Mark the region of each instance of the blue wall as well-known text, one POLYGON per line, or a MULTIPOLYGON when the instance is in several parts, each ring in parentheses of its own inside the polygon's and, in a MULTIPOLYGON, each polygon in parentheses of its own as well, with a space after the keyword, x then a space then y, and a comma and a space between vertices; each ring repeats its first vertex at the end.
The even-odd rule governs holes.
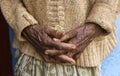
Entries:
MULTIPOLYGON (((118 43, 116 47, 110 55, 104 60, 103 59, 102 66, 102 76, 120 76, 120 64, 119 66, 120 62, 120 16, 119 16, 116 23, 117 25, 117 29, 118 43)), ((12 51, 13 61, 13 68, 16 62, 15 58, 14 57, 14 50, 16 50, 11 47, 12 51)), ((10 41, 12 44, 12 38, 13 40, 12 36, 13 32, 10 28, 10 41)))

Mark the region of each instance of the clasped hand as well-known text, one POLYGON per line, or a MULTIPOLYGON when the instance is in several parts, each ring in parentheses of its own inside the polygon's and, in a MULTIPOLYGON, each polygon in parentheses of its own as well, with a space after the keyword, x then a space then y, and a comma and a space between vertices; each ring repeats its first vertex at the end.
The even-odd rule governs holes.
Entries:
POLYGON ((43 58, 46 62, 55 63, 70 63, 72 66, 72 64, 76 64, 76 61, 78 57, 79 57, 81 52, 84 51, 84 50, 90 43, 94 38, 102 34, 104 30, 100 27, 97 25, 92 23, 88 23, 76 28, 72 30, 71 30, 64 34, 63 32, 59 32, 55 30, 48 26, 41 26, 37 24, 29 26, 23 30, 22 35, 27 41, 33 45, 33 47, 35 47, 37 53, 39 53, 43 58))

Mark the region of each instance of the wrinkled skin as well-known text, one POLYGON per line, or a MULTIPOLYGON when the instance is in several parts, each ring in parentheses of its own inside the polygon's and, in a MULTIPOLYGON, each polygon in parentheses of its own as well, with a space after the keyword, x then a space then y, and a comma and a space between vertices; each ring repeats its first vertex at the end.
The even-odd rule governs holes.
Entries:
MULTIPOLYGON (((65 51, 60 51, 63 53, 74 50, 76 47, 75 45, 67 43, 59 42, 54 41, 53 38, 59 38, 63 36, 63 34, 64 33, 60 32, 55 31, 57 30, 51 29, 51 27, 47 26, 42 26, 35 24, 36 25, 31 25, 24 29, 22 33, 22 36, 28 40, 28 42, 29 42, 34 46, 36 50, 43 58, 46 62, 59 63, 69 63, 73 64, 76 62, 71 58, 70 58, 66 55, 54 56, 50 56, 46 54, 45 55, 45 50, 52 49, 50 48, 58 49, 58 51, 61 50, 67 50, 65 51)), ((50 52, 52 52, 51 50, 50 52)))
POLYGON ((46 62, 57 63, 66 63, 75 64, 75 60, 77 60, 78 56, 79 58, 81 52, 84 51, 84 50, 94 39, 95 38, 104 33, 106 32, 100 27, 96 24, 92 23, 87 23, 82 26, 76 28, 64 34, 60 32, 58 32, 54 30, 47 26, 43 27, 37 25, 33 25, 26 28, 23 32, 23 37, 24 37, 35 47, 37 52, 41 55, 46 62), (58 39, 59 40, 54 40, 54 38, 58 39))
POLYGON ((73 58, 73 59, 77 60, 77 59, 80 55, 80 53, 84 51, 84 50, 95 38, 99 36, 108 33, 106 31, 102 29, 99 25, 92 23, 87 23, 82 26, 78 28, 76 28, 66 33, 61 39, 61 41, 67 41, 69 43, 75 44, 77 46, 76 51, 68 52, 67 54, 68 56, 73 58))
MULTIPOLYGON (((63 42, 75 44, 77 48, 76 47, 75 51, 69 52, 64 55, 66 55, 74 59, 74 60, 78 60, 77 59, 80 55, 81 51, 82 53, 86 47, 97 37, 103 34, 107 34, 108 33, 99 26, 99 25, 92 23, 87 23, 82 26, 76 28, 72 30, 71 30, 64 35, 60 40, 63 42)), ((60 51, 59 54, 62 54, 60 51)))

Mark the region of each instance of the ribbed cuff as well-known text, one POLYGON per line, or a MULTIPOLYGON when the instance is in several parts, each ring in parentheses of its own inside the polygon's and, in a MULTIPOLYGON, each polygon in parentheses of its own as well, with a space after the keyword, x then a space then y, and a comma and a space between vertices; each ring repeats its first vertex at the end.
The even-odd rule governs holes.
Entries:
POLYGON ((26 41, 26 39, 24 39, 21 35, 22 32, 24 28, 25 28, 33 24, 38 24, 38 22, 29 14, 25 12, 26 13, 23 13, 19 15, 18 14, 18 18, 15 19, 18 19, 16 23, 15 35, 18 35, 16 36, 19 41, 26 41), (20 15, 22 17, 19 17, 20 15))
POLYGON ((111 33, 112 31, 112 26, 115 25, 116 15, 112 10, 110 6, 104 3, 98 3, 94 5, 87 19, 86 18, 86 22, 92 22, 97 24, 101 26, 101 28, 103 28, 107 33, 111 33))

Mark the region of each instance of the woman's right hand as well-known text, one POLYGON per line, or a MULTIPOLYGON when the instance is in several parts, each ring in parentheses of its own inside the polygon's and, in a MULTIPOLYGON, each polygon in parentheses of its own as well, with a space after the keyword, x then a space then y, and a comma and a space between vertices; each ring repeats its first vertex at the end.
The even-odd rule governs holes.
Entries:
POLYGON ((49 52, 50 54, 50 52, 52 53, 61 51, 61 54, 63 54, 69 51, 71 51, 75 49, 76 47, 75 45, 68 43, 61 42, 53 40, 53 38, 60 38, 64 35, 63 32, 59 32, 55 30, 48 26, 41 26, 37 24, 33 25, 31 25, 27 27, 23 30, 22 35, 27 41, 33 45, 34 48, 35 46, 37 53, 39 53, 41 55, 46 62, 57 63, 68 63, 73 64, 75 63, 74 59, 71 58, 66 55, 57 55, 57 52, 56 55, 52 56, 45 54, 45 51, 48 50, 50 51, 49 52), (49 49, 57 49, 54 51, 55 50, 50 50, 49 49))

